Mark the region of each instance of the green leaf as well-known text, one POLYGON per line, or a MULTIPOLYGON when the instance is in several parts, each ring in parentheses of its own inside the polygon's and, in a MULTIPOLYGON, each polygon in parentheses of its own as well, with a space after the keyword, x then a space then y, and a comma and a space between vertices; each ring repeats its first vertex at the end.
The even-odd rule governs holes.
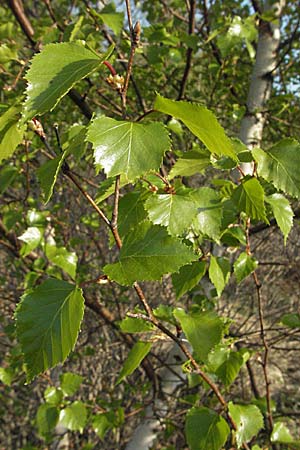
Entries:
POLYGON ((281 422, 274 423, 274 427, 271 436, 271 442, 278 442, 286 444, 294 443, 295 441, 292 436, 290 432, 290 431, 285 424, 281 422))
POLYGON ((124 13, 122 12, 116 12, 114 4, 108 4, 102 9, 100 14, 97 13, 97 16, 102 20, 105 25, 112 29, 115 34, 117 35, 122 31, 124 19, 124 13))
POLYGON ((140 342, 136 342, 130 351, 117 380, 117 385, 126 377, 134 372, 134 371, 140 364, 149 352, 152 346, 151 342, 144 342, 138 341, 140 342))
POLYGON ((159 280, 163 274, 176 272, 180 267, 197 259, 197 256, 184 244, 179 240, 170 236, 164 228, 157 225, 153 225, 149 222, 142 222, 138 228, 132 230, 125 238, 119 256, 119 261, 114 264, 109 264, 104 267, 104 273, 109 276, 112 280, 124 285, 131 285, 138 280, 159 280))
POLYGON ((107 413, 95 415, 92 421, 92 425, 95 432, 99 438, 103 440, 108 430, 112 428, 113 424, 111 418, 111 413, 105 414, 107 413))
POLYGON ((48 279, 36 288, 23 295, 15 313, 17 336, 24 354, 27 376, 27 382, 29 382, 37 375, 60 362, 64 361, 74 347, 76 342, 81 321, 83 316, 84 304, 84 300, 82 296, 81 289, 64 281, 53 279, 48 279))
POLYGON ((237 425, 236 438, 238 448, 242 447, 243 442, 247 442, 251 440, 264 426, 263 417, 260 411, 257 406, 253 405, 243 405, 233 404, 231 401, 228 406, 229 412, 232 418, 237 425))
POLYGON ((194 226, 203 234, 217 241, 219 240, 222 220, 222 205, 220 201, 220 197, 216 191, 210 188, 203 187, 198 189, 194 191, 193 197, 197 205, 198 209, 198 214, 194 222, 194 226))
POLYGON ((22 235, 17 238, 25 243, 26 244, 21 247, 20 254, 24 257, 26 256, 40 244, 42 238, 42 234, 40 229, 37 227, 29 227, 22 235))
POLYGON ((185 432, 190 450, 220 450, 224 446, 230 431, 229 427, 224 419, 215 412, 214 411, 204 407, 199 408, 193 407, 188 412, 186 417, 185 432))
POLYGON ((266 216, 264 201, 264 191, 261 185, 257 179, 248 176, 243 179, 241 184, 233 191, 232 199, 237 206, 240 212, 245 212, 247 216, 255 220, 262 220, 268 224, 269 222, 266 216))
POLYGON ((57 180, 57 177, 66 156, 66 151, 61 155, 55 158, 46 162, 37 170, 37 174, 45 199, 45 204, 48 203, 53 193, 53 189, 55 184, 57 180))
POLYGON ((51 405, 47 403, 43 403, 45 404, 40 405, 38 409, 36 418, 38 429, 39 434, 42 436, 46 436, 53 431, 58 421, 59 417, 59 412, 56 406, 51 405))
POLYGON ((46 403, 51 405, 58 406, 61 402, 63 398, 63 394, 61 390, 51 386, 51 387, 46 388, 45 393, 44 391, 44 396, 46 403))
POLYGON ((86 126, 75 124, 68 129, 67 135, 63 144, 62 147, 63 150, 66 151, 67 155, 72 154, 77 162, 79 162, 81 157, 85 154, 86 149, 87 145, 86 138, 86 126))
POLYGON ((41 115, 54 109, 63 96, 65 96, 75 83, 87 76, 96 69, 100 67, 103 62, 109 58, 114 48, 110 47, 106 53, 100 57, 95 54, 78 43, 68 42, 63 43, 49 44, 44 47, 42 51, 33 57, 30 68, 25 77, 28 82, 26 93, 27 95, 24 105, 23 120, 28 121, 37 115, 41 115))
POLYGON ((235 160, 238 160, 230 140, 226 135, 224 130, 218 122, 213 113, 203 106, 198 104, 181 101, 175 101, 167 99, 159 95, 157 95, 154 106, 155 109, 164 113, 172 116, 180 120, 189 128, 191 132, 203 142, 211 153, 214 153, 220 156, 228 156, 235 160))
POLYGON ((119 203, 118 226, 118 230, 121 237, 126 236, 131 229, 139 225, 147 216, 144 206, 145 192, 130 192, 122 197, 119 203))
POLYGON ((300 195, 300 143, 292 139, 284 139, 272 147, 266 152, 257 148, 253 149, 252 153, 257 163, 257 169, 259 176, 274 184, 275 187, 292 196, 298 198, 300 195))
POLYGON ((231 352, 227 352, 225 361, 220 365, 216 371, 216 374, 218 377, 224 384, 227 387, 235 380, 240 370, 244 363, 244 359, 242 355, 238 352, 234 351, 229 351, 231 352))
POLYGON ((239 283, 245 278, 253 272, 256 268, 258 264, 256 260, 245 252, 244 252, 240 254, 238 258, 235 262, 233 266, 234 268, 234 273, 236 277, 238 283, 239 283))
POLYGON ((287 238, 290 232, 293 225, 293 211, 288 200, 281 194, 276 193, 265 198, 265 201, 270 204, 273 211, 274 216, 279 227, 284 237, 284 242, 286 246, 287 238))
POLYGON ((142 319, 138 318, 126 317, 126 318, 122 320, 119 324, 120 330, 124 333, 135 333, 148 332, 154 329, 155 329, 154 325, 142 319))
POLYGON ((196 203, 190 195, 190 190, 183 190, 182 193, 170 194, 155 194, 150 196, 145 203, 145 207, 148 212, 150 220, 155 224, 166 226, 171 235, 180 235, 186 228, 190 226, 197 212, 197 207, 196 203))
POLYGON ((289 314, 284 314, 281 318, 281 323, 282 323, 290 328, 300 328, 300 314, 292 313, 287 313, 289 314))
POLYGON ((227 258, 220 257, 216 257, 212 255, 210 260, 209 273, 209 277, 211 281, 214 285, 217 291, 218 296, 220 296, 229 280, 231 268, 230 263, 227 258))
POLYGON ((186 313, 182 308, 177 308, 174 312, 174 316, 179 322, 183 331, 198 357, 203 361, 205 361, 209 352, 220 342, 223 332, 223 324, 220 318, 212 311, 204 312, 194 312, 186 313))
POLYGON ((191 264, 181 267, 178 273, 172 274, 172 280, 173 286, 175 290, 177 299, 184 295, 187 292, 194 288, 199 282, 204 275, 206 271, 206 263, 203 261, 196 261, 191 264))
POLYGON ((62 269, 71 276, 72 279, 75 279, 76 275, 77 261, 78 260, 77 256, 74 252, 70 252, 64 247, 57 247, 54 245, 46 244, 45 248, 45 252, 48 259, 55 265, 62 269))
POLYGON ((61 410, 59 418, 60 423, 68 429, 72 431, 78 431, 82 433, 87 421, 87 413, 86 406, 80 401, 75 401, 69 406, 61 410))
POLYGON ((18 123, 19 117, 20 108, 13 106, 5 111, 0 118, 0 163, 5 159, 9 158, 14 152, 18 145, 22 142, 24 133, 24 128, 18 123))
POLYGON ((83 380, 83 377, 79 375, 70 372, 66 372, 60 376, 60 386, 65 396, 71 396, 75 394, 78 390, 83 380))
POLYGON ((171 179, 177 176, 189 176, 193 175, 197 173, 202 173, 204 169, 206 169, 210 164, 210 154, 205 150, 200 149, 196 150, 192 150, 185 153, 178 159, 172 168, 170 172, 169 177, 171 179))
POLYGON ((151 170, 158 170, 161 164, 164 154, 170 147, 170 143, 167 131, 163 125, 159 123, 149 123, 145 124, 123 121, 118 121, 114 119, 102 116, 93 120, 88 129, 87 138, 93 145, 95 161, 96 166, 103 167, 106 174, 110 177, 122 174, 126 176, 128 181, 132 181, 137 177, 151 170))
POLYGON ((8 386, 10 386, 15 376, 15 372, 10 367, 6 368, 0 367, 0 381, 4 384, 8 386))
POLYGON ((10 166, 6 166, 1 170, 0 175, 0 194, 3 194, 8 187, 13 183, 18 173, 18 169, 16 167, 10 166))

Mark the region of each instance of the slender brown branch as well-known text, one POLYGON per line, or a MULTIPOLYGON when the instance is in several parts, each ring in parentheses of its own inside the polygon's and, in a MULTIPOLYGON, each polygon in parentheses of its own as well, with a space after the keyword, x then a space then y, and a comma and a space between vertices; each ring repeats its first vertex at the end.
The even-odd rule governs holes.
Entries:
POLYGON ((44 2, 51 18, 53 22, 57 27, 59 30, 63 32, 64 31, 64 27, 61 25, 60 24, 57 19, 52 8, 51 4, 49 0, 44 0, 44 2))
MULTIPOLYGON (((180 85, 180 89, 178 95, 177 100, 181 100, 184 94, 185 89, 187 82, 189 74, 191 68, 192 58, 193 49, 189 46, 186 53, 186 63, 184 72, 180 85)), ((195 26, 195 19, 196 1, 194 0, 190 0, 189 17, 189 22, 188 33, 190 36, 194 34, 195 26)))
POLYGON ((23 4, 21 0, 8 0, 8 4, 14 15, 21 27, 28 40, 30 41, 31 45, 35 47, 36 43, 36 42, 33 38, 34 34, 34 30, 31 24, 24 11, 24 9, 23 4))

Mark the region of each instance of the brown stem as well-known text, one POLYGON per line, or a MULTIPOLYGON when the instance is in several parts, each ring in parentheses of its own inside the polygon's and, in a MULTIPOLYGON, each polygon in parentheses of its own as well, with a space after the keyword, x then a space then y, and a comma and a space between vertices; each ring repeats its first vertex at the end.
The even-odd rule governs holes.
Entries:
POLYGON ((33 38, 34 34, 34 30, 31 24, 24 11, 24 9, 23 4, 21 0, 8 0, 8 4, 18 22, 27 38, 34 47, 36 44, 35 40, 33 38))
MULTIPOLYGON (((186 55, 186 63, 184 72, 180 85, 180 89, 178 95, 177 100, 179 100, 183 97, 188 78, 191 67, 193 49, 189 47, 187 50, 186 55)), ((191 0, 190 2, 189 15, 189 22, 188 33, 190 36, 194 34, 195 26, 195 16, 196 4, 195 0, 191 0)))

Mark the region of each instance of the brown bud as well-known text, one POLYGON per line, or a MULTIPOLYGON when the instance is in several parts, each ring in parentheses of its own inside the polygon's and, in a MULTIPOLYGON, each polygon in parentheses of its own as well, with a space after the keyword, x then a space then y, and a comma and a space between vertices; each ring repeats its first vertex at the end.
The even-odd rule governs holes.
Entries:
POLYGON ((134 27, 133 32, 133 36, 134 44, 137 45, 139 44, 141 31, 141 26, 139 21, 137 21, 134 27))

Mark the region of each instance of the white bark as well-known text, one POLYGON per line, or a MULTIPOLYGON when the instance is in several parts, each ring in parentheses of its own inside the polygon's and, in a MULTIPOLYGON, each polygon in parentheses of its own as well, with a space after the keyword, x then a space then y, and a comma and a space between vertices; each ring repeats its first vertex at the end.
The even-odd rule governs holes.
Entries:
MULTIPOLYGON (((247 111, 241 123, 240 138, 250 150, 260 145, 262 139, 263 129, 266 118, 266 111, 265 113, 266 104, 270 97, 271 93, 274 71, 277 61, 277 52, 280 39, 280 18, 282 14, 283 7, 285 6, 285 0, 280 0, 274 3, 268 0, 265 3, 264 13, 273 10, 276 18, 274 21, 270 22, 261 21, 260 23, 256 57, 248 93, 247 104, 247 111)), ((249 165, 244 165, 243 170, 249 173, 249 165)))

